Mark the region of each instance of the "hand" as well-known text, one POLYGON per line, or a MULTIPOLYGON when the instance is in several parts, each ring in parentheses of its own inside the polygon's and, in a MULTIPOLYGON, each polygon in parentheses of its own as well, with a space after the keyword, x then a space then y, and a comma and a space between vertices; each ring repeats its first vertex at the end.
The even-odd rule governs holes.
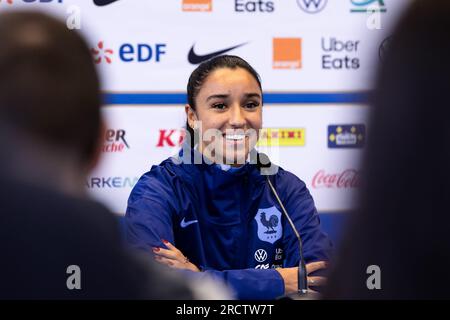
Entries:
POLYGON ((167 249, 159 248, 153 248, 153 252, 155 255, 155 260, 160 263, 168 266, 172 268, 179 269, 190 270, 195 272, 199 272, 200 270, 184 256, 182 252, 169 242, 163 239, 163 242, 167 249))
MULTIPOLYGON (((292 267, 290 268, 280 268, 276 269, 280 274, 284 280, 285 288, 285 294, 289 294, 297 292, 298 288, 298 267, 292 267)), ((328 262, 324 261, 311 262, 313 263, 306 264, 307 275, 321 269, 324 269, 328 267, 328 262)), ((313 287, 322 286, 326 284, 326 278, 317 276, 307 276, 307 283, 309 291, 309 287, 313 287)))
POLYGON ((314 262, 307 264, 306 263, 307 277, 307 282, 308 288, 311 287, 325 286, 327 279, 326 277, 316 276, 309 276, 311 272, 312 273, 318 270, 324 269, 328 268, 329 264, 328 262, 324 261, 316 261, 318 262, 314 262))

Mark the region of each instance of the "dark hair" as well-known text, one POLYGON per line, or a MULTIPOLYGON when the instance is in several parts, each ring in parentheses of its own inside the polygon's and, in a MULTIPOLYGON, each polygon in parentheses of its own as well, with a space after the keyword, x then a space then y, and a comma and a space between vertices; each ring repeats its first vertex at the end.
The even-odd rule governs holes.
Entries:
MULTIPOLYGON (((225 68, 234 69, 241 68, 249 72, 257 82, 262 92, 260 76, 248 62, 238 56, 230 55, 222 55, 206 61, 199 65, 190 75, 187 87, 187 93, 188 103, 193 110, 196 110, 195 100, 207 77, 214 71, 218 69, 225 68)), ((186 121, 186 129, 191 141, 191 147, 193 147, 195 134, 193 129, 189 125, 188 121, 186 121)))
POLYGON ((23 12, 4 13, 0 15, 0 114, 4 122, 38 137, 49 144, 65 147, 80 154, 80 160, 88 162, 94 153, 100 132, 100 108, 101 102, 99 81, 89 48, 77 32, 68 30, 64 23, 42 13, 21 11, 23 12))
POLYGON ((446 0, 416 0, 406 12, 396 29, 378 75, 376 90, 372 102, 367 152, 364 161, 365 184, 360 201, 361 209, 351 220, 348 232, 343 240, 336 269, 329 280, 329 294, 330 298, 385 299, 397 299, 450 298, 448 287, 450 283, 450 241, 448 237, 450 222, 448 203, 450 195, 450 176, 448 168, 450 161, 450 135, 449 116, 450 62, 447 57, 450 50, 449 32, 450 26, 450 2, 446 0), (369 275, 365 269, 371 265, 379 265, 381 272, 382 290, 369 290, 366 285, 369 275), (431 271, 439 278, 437 285, 427 277, 431 271))

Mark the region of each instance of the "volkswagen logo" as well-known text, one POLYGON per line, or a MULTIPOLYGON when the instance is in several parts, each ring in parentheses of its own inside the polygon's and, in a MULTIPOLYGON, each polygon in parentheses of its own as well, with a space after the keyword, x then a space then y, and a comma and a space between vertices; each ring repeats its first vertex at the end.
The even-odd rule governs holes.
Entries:
POLYGON ((323 10, 327 4, 327 0, 297 0, 297 3, 300 8, 304 11, 308 13, 314 14, 319 12, 323 10))
POLYGON ((260 263, 266 261, 267 257, 267 252, 263 249, 259 249, 255 252, 254 256, 256 261, 260 263))

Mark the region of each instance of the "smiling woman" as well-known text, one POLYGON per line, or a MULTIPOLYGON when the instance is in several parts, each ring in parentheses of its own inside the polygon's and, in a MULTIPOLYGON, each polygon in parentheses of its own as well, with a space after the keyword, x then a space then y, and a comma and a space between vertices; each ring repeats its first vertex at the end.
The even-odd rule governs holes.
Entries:
MULTIPOLYGON (((294 293, 297 289, 298 266, 300 257, 297 237, 282 215, 278 202, 267 183, 267 178, 260 169, 259 165, 252 162, 250 155, 258 154, 255 147, 262 124, 263 99, 261 85, 257 72, 244 60, 235 56, 220 56, 202 63, 191 75, 187 87, 188 103, 185 107, 187 118, 187 137, 185 145, 177 157, 167 159, 142 176, 130 195, 125 221, 128 242, 133 246, 154 254, 156 261, 171 267, 196 272, 202 271, 223 280, 235 290, 239 299, 273 299, 284 294, 294 293)), ((303 240, 303 251, 308 274, 325 268, 330 257, 331 243, 326 235, 321 231, 320 222, 313 200, 303 181, 280 167, 276 172, 269 178, 303 240)), ((311 275, 307 278, 309 284, 316 287, 324 283, 325 278, 311 275)))
POLYGON ((188 88, 189 104, 185 107, 188 120, 186 128, 191 128, 189 132, 193 134, 193 128, 197 128, 200 139, 197 149, 215 163, 228 164, 234 166, 239 166, 244 164, 249 151, 255 147, 257 140, 257 134, 262 126, 262 94, 261 85, 256 74, 249 65, 234 57, 218 60, 225 62, 223 67, 217 67, 212 71, 200 68, 191 76, 188 88), (198 81, 203 77, 205 79, 202 73, 208 73, 207 81, 198 81), (238 67, 239 62, 242 66, 238 67))

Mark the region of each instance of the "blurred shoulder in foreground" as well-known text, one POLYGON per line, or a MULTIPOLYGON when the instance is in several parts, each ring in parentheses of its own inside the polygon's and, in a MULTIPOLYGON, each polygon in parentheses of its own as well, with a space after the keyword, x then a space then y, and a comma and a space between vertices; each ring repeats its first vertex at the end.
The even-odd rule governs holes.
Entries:
POLYGON ((450 61, 447 56, 450 51, 449 31, 450 27, 450 2, 446 0, 418 0, 413 2, 399 22, 379 70, 376 89, 372 101, 368 147, 364 162, 365 182, 360 201, 361 209, 353 218, 338 256, 339 261, 329 281, 328 298, 349 299, 449 299, 450 275, 450 220, 448 205, 450 194, 450 177, 448 167, 450 163, 450 134, 449 117, 450 61))
POLYGON ((85 193, 85 177, 98 161, 103 128, 100 111, 101 103, 100 84, 89 49, 80 35, 67 29, 64 23, 40 13, 26 12, 0 14, 0 144, 2 148, 0 161, 0 299, 191 299, 201 297, 193 285, 182 277, 126 250, 121 241, 117 218, 101 205, 89 199, 85 193))

